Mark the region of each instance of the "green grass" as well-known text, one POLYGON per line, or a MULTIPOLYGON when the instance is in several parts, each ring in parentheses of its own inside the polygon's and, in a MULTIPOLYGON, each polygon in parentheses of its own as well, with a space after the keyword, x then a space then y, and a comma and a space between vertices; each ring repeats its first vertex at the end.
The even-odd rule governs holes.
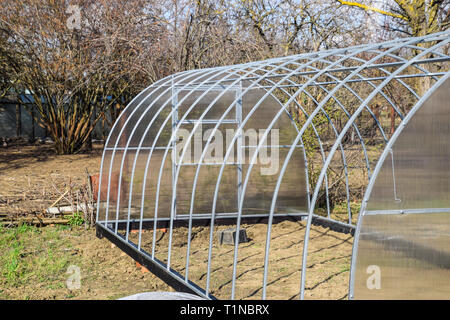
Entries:
MULTIPOLYGON (((71 256, 71 246, 68 240, 64 236, 64 232, 68 227, 62 226, 39 228, 24 224, 17 227, 11 228, 6 228, 0 225, 0 288, 5 288, 19 287, 25 285, 31 281, 34 283, 43 283, 43 286, 49 289, 55 289, 64 287, 65 272, 69 264, 74 263, 74 257, 71 256)), ((6 298, 4 290, 0 290, 0 298, 6 298)))

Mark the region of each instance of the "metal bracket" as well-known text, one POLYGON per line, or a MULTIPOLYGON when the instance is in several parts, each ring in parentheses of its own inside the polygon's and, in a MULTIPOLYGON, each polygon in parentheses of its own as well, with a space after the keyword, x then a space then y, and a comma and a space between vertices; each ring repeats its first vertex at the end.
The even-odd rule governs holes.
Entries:
POLYGON ((394 197, 394 201, 397 203, 399 203, 402 201, 401 199, 397 197, 397 193, 396 182, 395 173, 394 158, 393 151, 391 148, 389 151, 391 155, 392 167, 393 186, 394 197))

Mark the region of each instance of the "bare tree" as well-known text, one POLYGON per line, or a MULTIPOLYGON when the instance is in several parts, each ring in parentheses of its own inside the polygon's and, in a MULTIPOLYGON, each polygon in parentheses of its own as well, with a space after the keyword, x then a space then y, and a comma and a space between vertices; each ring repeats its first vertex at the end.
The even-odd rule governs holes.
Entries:
POLYGON ((348 1, 344 0, 335 0, 343 5, 361 9, 367 12, 384 16, 386 18, 383 27, 391 31, 397 31, 412 36, 420 36, 433 33, 447 29, 450 25, 450 2, 447 0, 391 0, 382 2, 382 4, 373 0, 348 1))
POLYGON ((3 35, 10 45, 8 50, 15 59, 16 70, 12 73, 17 80, 16 90, 32 94, 39 115, 40 125, 46 128, 55 141, 55 148, 58 153, 76 153, 86 144, 95 125, 109 109, 117 104, 125 104, 129 98, 142 89, 139 84, 150 83, 161 76, 160 71, 149 62, 159 56, 154 54, 162 28, 152 14, 152 7, 145 1, 75 1, 72 5, 78 12, 79 16, 71 20, 73 13, 63 1, 47 1, 30 0, 20 1, 9 0, 3 2, 0 11, 0 22, 3 35))
POLYGON ((4 0, 0 9, 0 41, 5 44, 0 47, 0 72, 6 75, 1 80, 6 84, 13 83, 16 91, 27 92, 33 96, 41 126, 45 127, 53 138, 58 153, 71 153, 80 151, 90 140, 90 136, 98 121, 113 121, 128 102, 144 87, 168 74, 189 69, 234 64, 271 57, 352 45, 367 39, 367 35, 361 36, 366 25, 364 11, 351 15, 352 7, 342 5, 335 0, 158 0, 97 0, 74 0, 70 2, 49 0, 4 0))

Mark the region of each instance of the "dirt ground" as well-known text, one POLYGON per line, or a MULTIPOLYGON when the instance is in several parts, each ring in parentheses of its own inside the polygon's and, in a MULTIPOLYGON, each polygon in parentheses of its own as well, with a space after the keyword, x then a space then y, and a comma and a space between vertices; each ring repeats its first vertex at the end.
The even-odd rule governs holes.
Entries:
MULTIPOLYGON (((349 272, 352 244, 352 235, 335 232, 330 229, 312 225, 308 253, 305 299, 343 299, 347 297, 348 291, 349 272)), ((305 222, 284 220, 272 226, 267 283, 266 299, 298 299, 299 295, 302 254, 304 240, 305 222)), ((237 261, 235 299, 261 299, 263 279, 267 224, 243 224, 242 228, 246 230, 248 242, 239 244, 238 256, 237 261)), ((220 299, 230 299, 232 283, 234 251, 234 245, 220 244, 218 238, 217 232, 231 227, 229 226, 217 226, 212 248, 210 274, 210 282, 211 294, 220 299)), ((190 280, 202 287, 206 288, 207 276, 208 247, 210 234, 209 227, 193 227, 191 235, 188 276, 190 280)), ((186 267, 188 228, 180 227, 173 231, 172 238, 171 267, 184 276, 186 272, 186 267)), ((169 232, 156 231, 155 257, 167 263, 168 253, 167 249, 170 236, 169 232)), ((145 230, 142 236, 142 247, 147 252, 152 252, 153 246, 153 231, 145 230)), ((133 242, 138 243, 138 233, 131 233, 130 238, 133 242)))
MULTIPOLYGON (((4 246, 1 254, 4 262, 0 267, 0 298, 7 299, 112 299, 144 291, 171 291, 169 287, 159 279, 150 273, 143 273, 133 260, 112 245, 108 240, 96 238, 94 229, 86 230, 82 227, 47 226, 42 228, 32 228, 26 232, 17 234, 16 228, 3 228, 0 237, 4 246), (65 273, 70 265, 79 266, 81 276, 81 288, 76 290, 67 289, 66 282, 70 275, 65 273), (18 256, 16 268, 8 275, 16 251, 18 256), (16 242, 19 249, 14 248, 16 242), (9 238, 8 232, 13 234, 9 238), (54 265, 59 265, 55 270, 54 265)), ((20 216, 40 214, 59 197, 60 193, 70 185, 80 185, 86 183, 86 167, 91 175, 99 172, 101 157, 101 145, 94 145, 94 152, 75 155, 55 155, 50 145, 31 145, 23 143, 17 143, 0 149, 0 213, 15 216, 20 216)))
MULTIPOLYGON (((105 239, 96 239, 94 229, 86 230, 82 227, 49 226, 42 228, 32 228, 22 233, 4 228, 3 232, 0 283, 0 299, 112 299, 144 291, 172 291, 161 280, 137 266, 134 261, 105 239), (80 289, 71 290, 67 289, 67 281, 70 276, 69 267, 73 265, 80 269, 81 281, 80 289)), ((102 145, 97 145, 91 153, 86 154, 55 156, 50 145, 31 146, 19 144, 0 149, 0 213, 17 216, 41 213, 53 202, 68 185, 86 183, 86 167, 91 175, 99 172, 102 145)), ((306 299, 345 299, 347 296, 352 237, 313 225, 309 249, 306 288, 306 299)), ((301 259, 305 222, 283 221, 273 226, 268 275, 267 299, 297 299, 299 292, 301 259)), ((250 241, 239 245, 236 291, 236 299, 261 299, 261 289, 265 243, 267 228, 266 224, 243 225, 250 241)), ((210 282, 211 293, 220 298, 230 298, 234 247, 219 244, 214 240, 210 282)), ((190 254, 189 278, 202 287, 206 286, 206 268, 209 234, 209 228, 194 228, 190 254)), ((172 267, 181 273, 185 273, 187 228, 179 227, 173 235, 172 267)), ((167 261, 167 251, 160 250, 168 240, 169 234, 159 231, 155 257, 167 261)), ((145 231, 143 235, 143 247, 149 252, 152 248, 152 231, 145 231)), ((221 226, 215 231, 226 228, 221 226)), ((132 234, 131 240, 138 235, 132 234)))
MULTIPOLYGON (((85 230, 79 227, 69 228, 64 228, 60 226, 47 226, 42 228, 34 228, 18 237, 21 241, 23 249, 19 256, 18 267, 15 271, 16 275, 8 276, 4 267, 0 279, 0 299, 31 299, 35 300, 60 299, 115 299, 140 292, 153 291, 172 291, 169 287, 159 279, 149 272, 143 273, 133 260, 116 247, 112 246, 108 240, 96 238, 94 230, 85 230), (75 274, 80 274, 79 288, 73 281, 75 274), (68 285, 68 281, 72 283, 72 286, 68 285)), ((13 254, 9 253, 10 260, 13 254)))
POLYGON ((37 214, 41 213, 49 206, 71 185, 78 186, 86 183, 87 179, 86 168, 91 175, 99 172, 102 146, 100 144, 94 145, 94 150, 88 153, 73 155, 55 155, 51 145, 47 144, 32 145, 21 142, 17 142, 6 147, 0 147, 0 213, 16 216, 37 214))

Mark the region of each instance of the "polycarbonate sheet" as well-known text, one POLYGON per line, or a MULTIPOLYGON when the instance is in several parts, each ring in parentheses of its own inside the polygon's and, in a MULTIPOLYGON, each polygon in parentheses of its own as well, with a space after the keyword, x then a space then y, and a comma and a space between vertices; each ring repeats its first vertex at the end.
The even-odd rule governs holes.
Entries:
POLYGON ((359 299, 448 299, 450 295, 450 134, 450 115, 449 111, 450 91, 450 79, 437 89, 411 119, 399 136, 391 152, 386 158, 376 180, 365 212, 363 213, 355 267, 354 298, 359 299))
POLYGON ((115 150, 111 151, 107 150, 105 153, 105 160, 103 164, 100 191, 99 221, 102 217, 107 222, 117 221, 117 202, 120 197, 124 197, 124 193, 119 193, 119 185, 123 185, 120 178, 120 170, 123 153, 121 150, 115 150))
MULTIPOLYGON (((220 165, 224 160, 227 150, 231 150, 228 155, 223 173, 216 202, 216 213, 236 213, 238 201, 244 179, 258 145, 262 140, 262 145, 257 157, 250 176, 243 206, 243 214, 268 214, 282 166, 289 150, 298 132, 293 121, 289 117, 287 112, 281 109, 281 104, 273 96, 267 95, 265 90, 257 89, 244 95, 242 108, 243 113, 241 118, 232 107, 233 117, 225 117, 226 121, 232 119, 237 122, 216 124, 202 123, 196 125, 196 131, 192 133, 195 124, 180 124, 176 135, 179 139, 176 145, 177 166, 181 166, 177 184, 176 208, 177 216, 185 215, 190 212, 193 187, 193 182, 200 158, 201 153, 205 151, 207 141, 216 126, 214 137, 208 146, 200 168, 192 210, 194 214, 201 213, 206 214, 211 213, 216 182, 219 177, 220 165), (246 116, 250 116, 240 134, 237 129, 246 116), (266 138, 263 137, 272 122, 272 126, 266 138), (188 136, 193 133, 188 145, 186 144, 188 136), (187 151, 181 156, 183 147, 187 151), (254 113, 249 114, 256 105, 254 113)), ((307 207, 304 156, 302 146, 297 143, 278 192, 275 213, 294 213, 305 212, 307 207)), ((235 98, 235 91, 227 91, 223 97, 230 93, 228 103, 214 103, 214 113, 208 120, 220 118, 227 108, 233 103, 231 98, 235 98)), ((205 100, 209 105, 214 99, 214 95, 219 95, 224 92, 217 91, 205 100)), ((199 118, 200 113, 191 111, 188 118, 199 118)), ((179 115, 183 114, 188 105, 181 107, 179 115)), ((205 110, 201 102, 195 107, 205 110)), ((195 94, 202 95, 201 91, 195 94)), ((217 102, 223 102, 220 98, 217 102)))
POLYGON ((110 133, 109 140, 106 146, 108 148, 121 147, 125 147, 132 131, 137 129, 135 127, 140 123, 139 121, 142 116, 147 116, 144 121, 148 124, 148 122, 162 105, 170 98, 170 92, 171 90, 169 86, 163 86, 156 88, 149 88, 135 99, 120 115, 114 128, 110 133))
MULTIPOLYGON (((213 205, 214 192, 220 169, 220 165, 203 165, 200 169, 195 190, 195 196, 193 206, 193 214, 211 214, 213 205)), ((227 213, 237 213, 238 190, 237 177, 237 165, 226 165, 224 169, 218 194, 216 204, 216 214, 227 213)), ((191 209, 191 201, 194 190, 193 181, 197 166, 182 166, 180 170, 177 186, 177 216, 189 214, 191 209)))
POLYGON ((143 219, 153 218, 155 213, 155 207, 158 181, 159 176, 161 180, 158 201, 158 211, 165 217, 170 216, 170 207, 172 191, 172 172, 171 151, 169 150, 165 161, 162 173, 160 177, 160 170, 164 154, 164 150, 156 149, 152 151, 145 149, 138 152, 131 150, 128 151, 124 159, 122 175, 121 193, 119 207, 119 220, 127 220, 128 218, 135 221, 140 219, 142 213, 143 219), (152 168, 158 168, 158 170, 152 170, 152 168), (144 209, 141 213, 142 205, 144 209))
MULTIPOLYGON (((256 214, 269 214, 270 210, 279 177, 289 149, 287 148, 270 148, 268 152, 270 160, 266 163, 259 162, 253 166, 248 181, 243 204, 243 213, 247 215, 256 214)), ((274 210, 274 214, 306 213, 307 207, 305 172, 303 150, 296 147, 290 159, 284 176, 279 187, 274 210)), ((246 177, 249 168, 249 164, 243 165, 243 176, 246 177)))
POLYGON ((95 182, 100 189, 100 194, 93 195, 99 198, 97 212, 98 210, 98 214, 97 221, 105 221, 106 217, 107 199, 107 191, 109 184, 109 168, 111 159, 112 151, 105 150, 102 163, 102 170, 100 174, 97 182, 92 181, 93 185, 95 182))
MULTIPOLYGON (((127 136, 128 144, 128 148, 150 148, 154 145, 158 147, 162 146, 164 147, 169 144, 171 135, 172 116, 171 114, 172 106, 170 101, 164 103, 164 99, 160 99, 162 100, 155 103, 150 103, 142 117, 136 120, 134 130, 127 130, 127 132, 122 135, 127 136)), ((167 96, 166 99, 170 99, 167 96)))
MULTIPOLYGON (((132 173, 132 169, 135 158, 137 154, 136 150, 127 150, 127 152, 123 152, 121 155, 116 157, 117 165, 119 169, 118 172, 118 179, 121 179, 120 188, 121 189, 117 188, 118 195, 114 203, 114 208, 113 212, 117 215, 118 213, 118 220, 127 220, 130 213, 130 219, 135 219, 139 216, 139 212, 136 205, 129 206, 129 198, 131 187, 138 188, 138 185, 141 181, 141 179, 136 178, 131 181, 132 173)), ((136 202, 136 198, 132 198, 132 202, 134 199, 136 202)), ((138 171, 142 170, 138 167, 138 171)))
POLYGON ((450 295, 450 214, 446 212, 440 213, 392 215, 387 214, 367 215, 364 218, 358 245, 358 254, 355 272, 354 293, 354 299, 447 299, 450 295))
POLYGON ((282 104, 265 90, 261 89, 251 89, 244 94, 243 98, 242 115, 242 120, 247 118, 247 122, 245 124, 244 130, 260 129, 264 129, 268 127, 274 118, 276 114, 280 111, 282 104), (251 113, 250 117, 247 116, 251 113))
POLYGON ((226 90, 225 88, 213 87, 202 90, 194 89, 179 90, 175 89, 174 93, 178 102, 178 119, 182 119, 184 117, 186 121, 200 119, 201 116, 203 120, 219 120, 228 108, 230 108, 223 119, 236 119, 236 85, 226 90))
MULTIPOLYGON (((288 153, 294 143, 298 132, 296 125, 277 98, 260 89, 254 89, 243 96, 243 119, 249 117, 244 127, 243 134, 243 156, 245 165, 243 167, 243 178, 244 180, 258 146, 260 146, 257 156, 248 180, 243 206, 243 214, 269 214, 273 197, 284 164, 288 153)), ((307 212, 307 198, 305 172, 304 151, 299 139, 295 145, 292 155, 288 161, 286 170, 278 189, 275 209, 274 213, 283 214, 307 212)))
MULTIPOLYGON (((211 111, 207 113, 206 122, 197 125, 196 122, 182 124, 178 122, 186 111, 205 91, 193 91, 191 96, 188 91, 175 91, 177 96, 170 96, 167 91, 160 92, 158 101, 145 99, 141 105, 145 112, 137 112, 127 119, 127 125, 120 138, 113 158, 109 202, 109 220, 133 220, 154 217, 156 204, 159 218, 170 218, 172 200, 175 192, 175 212, 177 217, 187 216, 191 211, 195 214, 211 214, 214 200, 214 192, 221 165, 228 149, 231 146, 221 178, 216 204, 216 214, 236 214, 238 210, 238 201, 242 191, 241 187, 254 153, 272 122, 272 126, 263 142, 250 175, 243 208, 243 214, 268 214, 282 166, 290 147, 298 132, 293 122, 275 98, 269 95, 264 98, 265 90, 254 90, 243 98, 245 114, 241 114, 241 102, 234 105, 224 123, 211 123, 211 120, 219 119, 227 109, 235 102, 237 91, 235 89, 228 91, 214 90, 198 101, 187 117, 196 121, 218 95, 223 94, 212 106, 211 111), (191 201, 194 188, 193 184, 201 154, 205 151, 205 155, 199 169, 195 193, 194 202, 191 201), (258 106, 248 120, 242 132, 237 132, 241 122, 257 104, 258 106), (175 121, 178 127, 176 135, 178 139, 175 144, 169 143, 175 121), (175 147, 176 157, 172 159, 172 150, 168 151, 163 165, 162 162, 165 149, 175 147), (173 188, 173 179, 178 167, 180 169, 176 188, 173 188), (177 113, 170 114, 173 105, 177 105, 177 113), (186 145, 187 137, 193 133, 190 143, 186 145), (209 145, 205 144, 214 132, 214 136, 209 145), (181 159, 182 150, 186 147, 186 151, 181 159), (165 166, 160 177, 161 165, 165 166), (120 189, 118 180, 121 176, 120 189), (136 126, 133 132, 132 125, 136 126)), ((302 146, 297 143, 278 192, 275 213, 297 213, 306 211, 306 198, 304 156, 302 146)), ((104 169, 104 174, 109 175, 109 167, 104 169)), ((108 150, 108 157, 113 155, 108 150)))
POLYGON ((404 209, 450 208, 450 125, 449 103, 450 99, 450 80, 448 80, 439 87, 416 113, 401 133, 394 145, 392 152, 386 159, 378 176, 366 210, 404 209))
POLYGON ((159 185, 158 210, 157 217, 166 217, 170 216, 172 191, 172 166, 171 151, 170 149, 163 164, 163 158, 165 150, 160 149, 158 150, 154 150, 150 159, 143 157, 146 163, 147 169, 147 176, 142 178, 145 182, 145 190, 143 195, 141 190, 135 190, 139 193, 139 197, 144 200, 143 217, 145 219, 154 218, 157 194, 158 180, 162 181, 159 185), (163 170, 160 178, 160 169, 163 165, 163 170))
POLYGON ((201 165, 220 164, 224 161, 228 146, 232 146, 232 151, 228 154, 226 164, 236 164, 237 158, 236 143, 231 144, 237 131, 237 123, 231 124, 219 124, 201 123, 199 124, 185 124, 181 125, 175 134, 177 138, 177 142, 175 147, 176 151, 176 165, 192 165, 196 166, 201 160, 201 165))

